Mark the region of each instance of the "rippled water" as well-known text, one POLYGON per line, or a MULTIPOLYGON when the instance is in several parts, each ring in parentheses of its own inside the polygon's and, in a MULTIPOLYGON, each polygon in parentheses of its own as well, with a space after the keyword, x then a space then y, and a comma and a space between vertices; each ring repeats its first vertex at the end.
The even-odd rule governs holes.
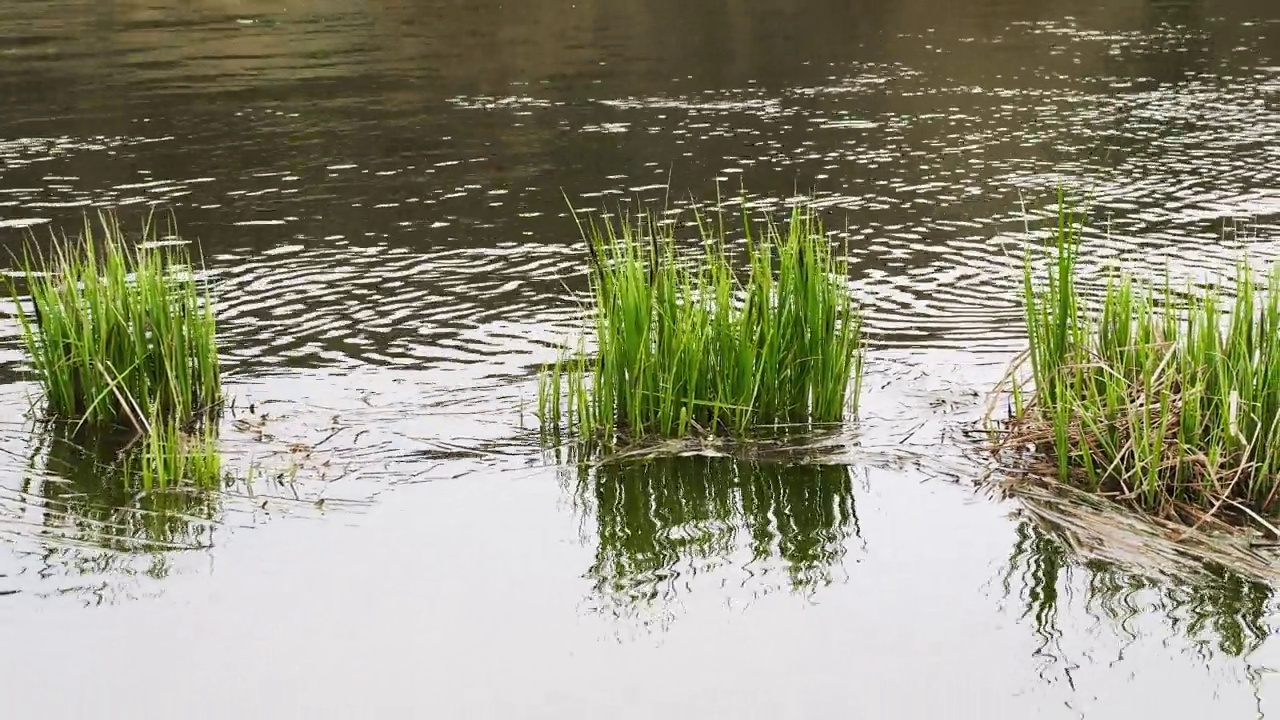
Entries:
POLYGON ((256 478, 215 495, 134 496, 94 470, 77 450, 35 429, 12 310, 0 306, 0 688, 11 717, 327 717, 747 717, 851 714, 873 717, 1253 717, 1276 709, 1272 584, 1180 561, 1155 535, 1081 532, 989 489, 984 455, 967 432, 1021 339, 1017 291, 1025 223, 1048 217, 1059 182, 1075 188, 1092 207, 1091 259, 1205 277, 1242 254, 1271 260, 1280 212, 1280 15, 1269 0, 896 0, 694 3, 659 0, 418 1, 28 0, 0 6, 0 253, 20 247, 24 229, 75 227, 85 210, 112 205, 134 220, 153 205, 175 210, 185 236, 199 240, 215 282, 230 386, 238 401, 223 430, 228 464, 256 478), (537 448, 533 372, 576 328, 583 253, 568 211, 714 197, 766 212, 810 194, 849 251, 872 346, 861 422, 841 434, 758 456, 669 458, 584 469, 557 466, 537 448))

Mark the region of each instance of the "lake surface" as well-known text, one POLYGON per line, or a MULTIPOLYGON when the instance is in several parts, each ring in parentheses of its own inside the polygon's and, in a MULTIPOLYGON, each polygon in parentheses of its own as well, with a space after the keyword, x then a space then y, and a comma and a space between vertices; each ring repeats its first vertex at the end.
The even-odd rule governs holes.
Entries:
POLYGON ((1060 182, 1090 198, 1090 260, 1204 276, 1241 254, 1273 259, 1280 214, 1280 11, 1271 0, 731 0, 719 3, 624 0, 275 0, 11 0, 0 5, 0 251, 20 248, 24 229, 75 228, 86 210, 110 205, 134 223, 152 206, 174 210, 186 238, 199 241, 216 287, 229 388, 237 400, 222 429, 228 464, 257 477, 213 497, 139 498, 107 482, 30 422, 31 397, 11 306, 0 306, 0 690, 6 718, 506 717, 1247 718, 1280 715, 1274 587, 1216 567, 1177 563, 1145 540, 1085 542, 992 488, 986 456, 971 431, 993 386, 1023 342, 1017 293, 1025 222, 1049 215, 1060 182), (716 193, 762 213, 810 195, 848 247, 870 347, 861 420, 838 435, 748 458, 704 455, 581 469, 558 464, 538 447, 535 371, 578 329, 585 254, 567 210, 716 198, 716 193))

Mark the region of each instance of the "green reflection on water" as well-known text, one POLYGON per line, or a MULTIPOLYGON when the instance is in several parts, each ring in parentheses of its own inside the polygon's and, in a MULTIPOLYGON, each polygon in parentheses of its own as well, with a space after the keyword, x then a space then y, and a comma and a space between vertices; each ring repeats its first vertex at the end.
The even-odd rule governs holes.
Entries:
POLYGON ((806 594, 834 581, 846 552, 847 540, 859 533, 849 467, 834 465, 794 465, 745 461, 720 457, 671 457, 579 469, 574 495, 589 525, 593 519, 597 553, 588 573, 597 594, 610 603, 633 608, 672 599, 681 588, 688 588, 689 577, 719 568, 740 567, 750 576, 759 578, 781 569, 787 587, 806 594))
POLYGON ((1004 591, 1009 598, 1016 594, 1041 641, 1041 651, 1054 650, 1062 634, 1058 626, 1058 609, 1064 597, 1069 603, 1076 579, 1083 580, 1086 607, 1093 615, 1113 621, 1124 636, 1137 637, 1136 620, 1147 612, 1163 614, 1171 630, 1189 640, 1204 655, 1216 651, 1232 656, 1243 656, 1258 649, 1271 632, 1267 619, 1274 592, 1266 582, 1241 575, 1217 564, 1205 564, 1198 574, 1156 577, 1129 570, 1113 562, 1093 559, 1082 561, 1075 559, 1064 540, 1040 523, 1028 520, 1019 523, 1004 579, 1004 591))
POLYGON ((144 491, 138 478, 124 470, 129 453, 139 453, 141 447, 120 436, 82 433, 74 436, 64 430, 54 429, 41 437, 32 459, 33 477, 26 479, 24 492, 43 499, 43 523, 51 533, 83 545, 119 552, 198 548, 211 546, 213 527, 223 505, 216 489, 177 487, 144 491))

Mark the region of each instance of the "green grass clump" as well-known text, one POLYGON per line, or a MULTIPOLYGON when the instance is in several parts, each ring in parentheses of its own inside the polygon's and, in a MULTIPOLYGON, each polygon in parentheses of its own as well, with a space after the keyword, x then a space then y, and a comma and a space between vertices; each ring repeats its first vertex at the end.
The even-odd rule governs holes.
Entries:
POLYGON ((1052 460, 1057 477, 1095 491, 1109 492, 1149 510, 1200 522, 1221 508, 1258 520, 1276 515, 1280 461, 1280 267, 1262 278, 1242 262, 1236 268, 1234 298, 1227 298, 1222 290, 1136 280, 1125 272, 1108 280, 1098 303, 1086 302, 1078 270, 1082 217, 1063 210, 1050 251, 1052 263, 1044 276, 1033 270, 1029 257, 1024 270, 1025 318, 1034 391, 1028 392, 1015 380, 1013 416, 1004 441, 1009 447, 1033 445, 1052 460))
POLYGON ((50 416, 95 424, 127 425, 144 431, 153 416, 185 422, 219 405, 222 400, 213 308, 207 291, 193 277, 195 268, 188 252, 179 244, 158 244, 157 226, 148 220, 137 243, 131 242, 115 216, 101 213, 97 227, 87 218, 80 238, 54 237, 51 250, 42 253, 29 247, 22 259, 22 272, 30 298, 29 307, 17 297, 23 338, 43 391, 50 416))
POLYGON ((545 432, 566 427, 586 440, 612 445, 656 436, 667 438, 724 433, 737 436, 765 427, 838 423, 856 406, 862 368, 860 317, 847 285, 847 261, 835 254, 819 220, 810 209, 795 208, 783 228, 772 222, 759 226, 743 216, 745 263, 735 264, 728 248, 724 218, 695 217, 700 245, 683 253, 676 235, 679 217, 664 219, 650 212, 580 224, 590 255, 590 308, 594 322, 594 354, 587 354, 585 345, 544 370, 540 381, 539 414, 545 432))

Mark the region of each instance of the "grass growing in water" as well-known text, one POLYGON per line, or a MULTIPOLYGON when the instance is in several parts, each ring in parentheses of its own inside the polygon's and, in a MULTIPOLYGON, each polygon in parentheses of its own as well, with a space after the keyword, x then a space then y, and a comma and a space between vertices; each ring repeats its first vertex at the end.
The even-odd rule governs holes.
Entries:
POLYGON ((217 437, 211 424, 200 423, 190 428, 184 428, 183 424, 172 418, 157 416, 151 421, 149 431, 139 438, 136 450, 126 456, 123 468, 125 475, 135 480, 140 488, 145 491, 168 489, 183 484, 205 488, 217 488, 223 478, 221 456, 218 450, 217 437))
POLYGON ((1084 302, 1078 270, 1082 216, 1061 211, 1046 275, 1041 278, 1028 259, 1024 272, 1025 320, 1030 349, 1021 362, 1029 361, 1034 389, 1028 393, 1012 369, 1014 406, 1004 446, 1034 446, 1051 459, 1058 478, 1092 490, 1112 493, 1148 510, 1199 523, 1222 508, 1265 524, 1277 511, 1277 482, 1280 470, 1280 268, 1261 278, 1243 262, 1237 266, 1234 299, 1225 298, 1221 290, 1140 281, 1125 273, 1108 280, 1098 305, 1084 302))
POLYGON ((49 413, 56 418, 99 424, 125 424, 144 431, 153 416, 185 422, 221 403, 220 375, 211 302, 207 292, 191 277, 195 269, 186 250, 180 246, 155 244, 159 237, 155 223, 145 223, 139 243, 131 243, 114 215, 100 213, 96 227, 87 217, 80 238, 53 237, 53 248, 47 254, 28 248, 21 263, 31 302, 30 310, 18 302, 23 339, 43 388, 49 413))
POLYGON ((847 261, 835 255, 819 220, 810 209, 795 208, 783 228, 772 222, 759 226, 744 217, 746 266, 737 273, 728 251, 724 218, 695 217, 702 251, 679 252, 675 221, 662 221, 652 212, 579 224, 590 253, 590 281, 595 353, 588 356, 584 345, 542 372, 539 394, 539 415, 544 429, 555 433, 564 425, 584 439, 609 445, 656 436, 669 438, 724 432, 737 436, 765 426, 837 423, 856 406, 862 368, 860 317, 847 286, 847 261))

